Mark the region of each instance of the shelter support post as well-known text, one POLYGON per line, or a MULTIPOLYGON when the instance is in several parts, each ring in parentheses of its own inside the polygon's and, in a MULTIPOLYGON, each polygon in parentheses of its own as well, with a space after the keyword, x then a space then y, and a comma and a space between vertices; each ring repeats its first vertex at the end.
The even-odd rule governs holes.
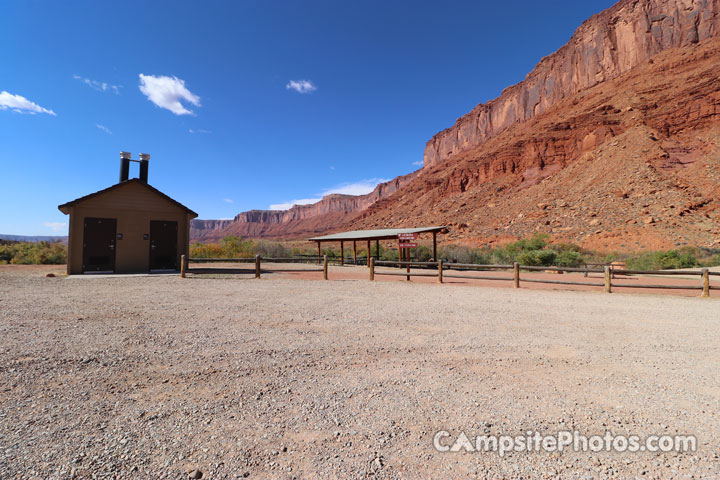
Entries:
POLYGON ((434 232, 432 233, 433 237, 433 261, 438 261, 437 258, 437 232, 434 232))
POLYGON ((342 240, 340 243, 341 248, 340 251, 341 261, 341 265, 344 265, 344 243, 342 240))
POLYGON ((380 257, 380 247, 379 240, 376 240, 376 257, 379 261, 380 257))
POLYGON ((367 259, 366 259, 368 267, 369 267, 370 263, 371 253, 371 241, 369 240, 367 240, 367 259))
POLYGON ((353 241, 353 255, 354 265, 357 265, 357 243, 354 239, 353 241))
POLYGON ((321 256, 321 242, 318 241, 317 243, 318 251, 318 261, 319 263, 319 259, 321 256))

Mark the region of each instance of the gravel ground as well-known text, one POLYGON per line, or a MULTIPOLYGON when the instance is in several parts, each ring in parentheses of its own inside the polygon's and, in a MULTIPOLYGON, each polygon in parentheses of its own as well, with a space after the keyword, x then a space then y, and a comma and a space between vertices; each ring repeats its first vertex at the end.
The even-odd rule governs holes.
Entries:
POLYGON ((556 478, 720 478, 720 414, 720 303, 714 299, 560 291, 520 290, 395 282, 293 280, 267 274, 263 279, 180 277, 44 278, 45 269, 0 267, 0 479, 65 478, 556 478), (695 434, 699 449, 690 453, 509 453, 501 459, 496 453, 438 452, 433 447, 434 432, 524 435, 527 430, 550 434, 570 428, 585 434, 695 434))

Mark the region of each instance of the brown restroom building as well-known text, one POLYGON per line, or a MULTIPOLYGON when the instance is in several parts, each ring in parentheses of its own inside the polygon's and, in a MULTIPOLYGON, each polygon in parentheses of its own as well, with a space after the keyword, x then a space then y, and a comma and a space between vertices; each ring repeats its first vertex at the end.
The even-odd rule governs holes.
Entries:
POLYGON ((60 211, 70 216, 69 227, 67 273, 78 274, 96 272, 131 273, 176 270, 180 267, 180 255, 189 255, 189 232, 191 220, 199 215, 195 212, 156 189, 147 183, 149 155, 141 154, 139 161, 131 160, 129 153, 121 152, 120 182, 107 188, 58 206, 60 211), (140 163, 140 178, 128 179, 130 161, 140 163))

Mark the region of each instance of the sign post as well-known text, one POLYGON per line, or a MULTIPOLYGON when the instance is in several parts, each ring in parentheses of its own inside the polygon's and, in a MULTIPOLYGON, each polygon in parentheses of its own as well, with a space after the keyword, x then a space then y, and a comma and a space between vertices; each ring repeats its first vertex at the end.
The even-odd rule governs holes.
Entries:
MULTIPOLYGON (((410 260, 409 248, 416 248, 418 235, 417 233, 399 233, 398 236, 400 255, 401 261, 403 257, 402 253, 405 248, 405 259, 408 263, 410 260)), ((409 262, 406 266, 408 275, 407 276, 407 281, 410 281, 410 265, 409 262)))
POLYGON ((400 248, 417 248, 417 243, 416 241, 418 237, 418 233, 399 233, 398 236, 399 244, 400 248))

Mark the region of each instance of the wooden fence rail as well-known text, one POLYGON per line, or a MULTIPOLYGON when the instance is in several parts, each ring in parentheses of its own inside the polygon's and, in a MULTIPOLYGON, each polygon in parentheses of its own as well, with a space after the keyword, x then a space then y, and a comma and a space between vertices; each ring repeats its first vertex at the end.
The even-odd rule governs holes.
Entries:
MULTIPOLYGON (((706 267, 698 271, 675 270, 669 271, 647 270, 619 270, 605 265, 603 269, 593 268, 528 266, 524 266, 517 263, 504 265, 467 264, 438 261, 380 261, 370 257, 369 262, 369 280, 374 281, 376 275, 395 276, 405 276, 408 282, 413 277, 436 277, 439 283, 443 283, 445 278, 470 279, 492 281, 512 281, 515 288, 520 288, 521 282, 564 285, 603 287, 605 292, 611 293, 613 287, 620 288, 660 289, 677 290, 702 290, 702 297, 708 297, 711 290, 720 290, 720 286, 712 286, 710 282, 711 276, 720 276, 720 272, 710 272, 706 267), (615 276, 628 277, 637 275, 658 276, 684 276, 699 277, 701 281, 699 285, 681 285, 635 284, 622 282, 623 278, 618 282, 615 276), (543 271, 567 273, 603 274, 601 282, 562 280, 553 280, 528 276, 521 276, 521 272, 543 271), (495 276, 471 274, 490 270, 507 270, 512 276, 495 276), (376 267, 397 267, 405 271, 378 271, 376 267), (417 267, 425 271, 411 271, 411 267, 417 267), (435 268, 437 271, 426 271, 435 268)), ((266 258, 259 256, 248 258, 187 258, 184 254, 181 258, 181 277, 185 278, 189 268, 189 263, 254 263, 255 278, 260 278, 262 273, 262 263, 322 263, 322 269, 296 269, 286 268, 269 270, 265 272, 323 272, 323 278, 328 281, 328 256, 316 257, 288 257, 266 258)))
POLYGON ((498 265, 476 264, 469 264, 455 263, 447 262, 445 264, 445 268, 460 269, 477 269, 482 270, 505 269, 513 269, 514 265, 511 264, 507 265, 498 265))
POLYGON ((409 265, 414 266, 437 266, 439 262, 425 261, 385 261, 375 260, 374 262, 375 266, 405 266, 409 265))
POLYGON ((613 269, 613 273, 616 275, 659 275, 663 276, 684 275, 694 276, 703 274, 702 272, 694 271, 682 271, 676 270, 660 271, 656 270, 652 271, 632 270, 623 270, 613 269))
POLYGON ((443 278, 455 278, 494 281, 513 281, 515 288, 520 288, 520 282, 562 285, 569 285, 603 287, 605 292, 612 293, 612 288, 636 288, 680 290, 702 290, 702 297, 709 297, 710 290, 720 290, 720 286, 710 286, 710 275, 720 275, 720 272, 709 272, 707 268, 700 271, 658 271, 624 270, 614 269, 610 266, 606 266, 602 269, 595 268, 524 266, 517 263, 510 265, 488 265, 452 263, 440 261, 436 262, 390 261, 376 261, 370 260, 370 280, 374 280, 376 275, 405 276, 409 282, 411 277, 432 276, 437 276, 439 283, 443 283, 443 278), (699 276, 701 280, 701 285, 669 285, 647 284, 633 284, 613 282, 614 275, 632 276, 639 275, 672 275, 699 276), (577 273, 582 273, 586 275, 590 273, 603 274, 603 283, 597 282, 562 280, 554 280, 539 278, 521 277, 520 271, 543 271, 577 273), (513 277, 504 277, 448 273, 452 271, 470 271, 497 270, 512 270, 513 277), (399 272, 377 271, 375 266, 407 267, 407 272, 399 272), (431 267, 437 267, 437 273, 419 272, 410 272, 410 266, 431 267))
MULTIPOLYGON (((281 257, 261 257, 263 262, 278 263, 316 263, 323 260, 324 257, 289 257, 285 258, 281 257)), ((199 258, 189 258, 187 262, 196 263, 254 263, 256 257, 230 258, 199 258)))
POLYGON ((255 278, 261 278, 262 270, 262 263, 315 263, 322 262, 322 267, 319 269, 301 269, 285 268, 266 270, 266 272, 323 272, 323 276, 324 280, 328 280, 328 259, 327 255, 320 257, 286 257, 264 258, 259 255, 254 257, 240 258, 187 258, 184 254, 181 257, 181 277, 186 279, 186 275, 190 270, 189 263, 254 263, 254 270, 255 278))
MULTIPOLYGON (((533 271, 553 271, 557 272, 580 273, 604 273, 604 269, 579 268, 577 267, 555 267, 533 266, 521 266, 522 270, 533 271)), ((615 270, 616 274, 618 272, 615 270)))

